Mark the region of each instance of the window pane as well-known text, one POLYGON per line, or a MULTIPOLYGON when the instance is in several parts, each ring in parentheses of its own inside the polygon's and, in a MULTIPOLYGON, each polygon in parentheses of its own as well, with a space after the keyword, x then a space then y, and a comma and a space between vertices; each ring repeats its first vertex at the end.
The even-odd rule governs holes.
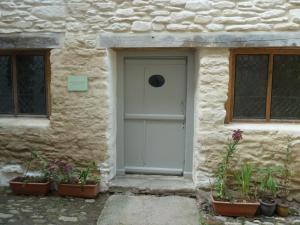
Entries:
POLYGON ((268 74, 268 62, 269 58, 268 55, 236 55, 236 69, 234 99, 234 115, 233 115, 235 119, 265 119, 266 103, 267 84, 268 74))
POLYGON ((300 119, 300 56, 296 55, 275 55, 273 63, 273 79, 272 94, 271 117, 273 119, 300 119))
POLYGON ((13 99, 12 84, 11 63, 11 57, 9 56, 0 56, 0 113, 2 114, 6 114, 13 113, 13 99))
POLYGON ((18 103, 19 113, 28 114, 46 114, 46 104, 45 87, 44 64, 44 60, 43 56, 21 55, 16 56, 17 72, 18 96, 18 103))

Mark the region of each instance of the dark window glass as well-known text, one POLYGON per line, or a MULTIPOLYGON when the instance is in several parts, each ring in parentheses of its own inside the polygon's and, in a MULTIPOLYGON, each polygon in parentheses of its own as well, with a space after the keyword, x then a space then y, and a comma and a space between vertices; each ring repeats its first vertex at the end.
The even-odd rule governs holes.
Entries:
POLYGON ((45 89, 44 58, 43 56, 21 55, 16 55, 17 75, 18 99, 18 105, 19 113, 24 114, 46 114, 46 102, 45 89))
POLYGON ((6 114, 13 113, 14 110, 13 105, 13 92, 12 88, 13 84, 12 80, 11 61, 11 57, 9 56, 0 56, 0 113, 2 114, 6 114))
POLYGON ((271 115, 271 119, 300 119, 300 55, 274 55, 273 66, 273 79, 272 92, 271 115))
POLYGON ((149 84, 154 87, 160 87, 164 85, 165 81, 164 77, 161 75, 154 75, 150 76, 149 80, 149 84))
POLYGON ((236 55, 236 71, 235 80, 234 103, 234 110, 233 115, 235 119, 265 119, 266 107, 267 81, 268 77, 268 63, 269 59, 268 55, 236 55))

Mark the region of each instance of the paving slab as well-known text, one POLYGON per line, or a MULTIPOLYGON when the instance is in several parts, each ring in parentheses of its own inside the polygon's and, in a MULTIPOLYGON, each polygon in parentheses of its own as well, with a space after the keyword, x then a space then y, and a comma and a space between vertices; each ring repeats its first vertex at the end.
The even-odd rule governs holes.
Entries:
POLYGON ((97 225, 199 225, 199 213, 197 208, 195 199, 181 196, 168 196, 160 197, 149 195, 120 195, 116 194, 109 197, 99 218, 98 219, 97 225))
POLYGON ((195 187, 192 180, 187 178, 175 176, 146 175, 126 175, 122 176, 118 176, 114 178, 111 182, 110 186, 109 191, 115 193, 123 193, 130 192, 136 194, 141 194, 164 195, 170 195, 191 196, 195 196, 195 187))
POLYGON ((51 193, 47 196, 31 196, 13 195, 8 187, 0 187, 0 225, 67 225, 95 225, 109 195, 107 194, 101 194, 95 199, 88 200, 79 198, 63 197, 57 196, 57 193, 51 193))

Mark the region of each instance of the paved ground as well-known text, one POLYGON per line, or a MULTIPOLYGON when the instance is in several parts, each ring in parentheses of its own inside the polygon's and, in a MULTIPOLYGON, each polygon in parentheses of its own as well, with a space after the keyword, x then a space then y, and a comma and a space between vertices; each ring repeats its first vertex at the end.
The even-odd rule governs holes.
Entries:
MULTIPOLYGON (((288 218, 272 217, 264 217, 260 216, 255 218, 235 218, 216 216, 212 211, 209 201, 199 201, 200 217, 195 206, 195 200, 191 198, 175 196, 161 197, 150 195, 132 195, 134 194, 114 195, 103 194, 94 200, 88 200, 76 198, 63 198, 53 195, 45 197, 19 196, 12 195, 7 187, 4 189, 0 187, 0 225, 36 225, 40 224, 51 225, 96 225, 98 219, 98 225, 162 225, 194 225, 198 224, 205 225, 289 225, 300 225, 300 203, 291 203, 291 214, 288 218), (101 214, 102 208, 104 212, 101 214)), ((200 200, 205 198, 198 195, 200 200)))
POLYGON ((137 196, 131 195, 114 195, 109 197, 102 212, 100 217, 99 217, 97 225, 199 225, 199 215, 196 200, 188 197, 172 196, 160 197, 148 195, 141 195, 137 196))
POLYGON ((104 194, 99 195, 97 199, 93 200, 88 200, 76 198, 63 198, 52 195, 45 197, 19 196, 12 195, 7 188, 0 190, 0 225, 38 225, 42 224, 51 225, 67 225, 71 224, 76 225, 95 225, 103 207, 108 195, 104 194))

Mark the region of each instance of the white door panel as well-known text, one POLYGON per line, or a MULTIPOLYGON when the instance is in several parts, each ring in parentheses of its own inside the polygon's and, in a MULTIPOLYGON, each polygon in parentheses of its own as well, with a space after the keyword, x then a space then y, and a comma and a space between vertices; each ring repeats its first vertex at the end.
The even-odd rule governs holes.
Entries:
POLYGON ((125 86, 125 113, 135 113, 140 114, 138 113, 144 114, 144 106, 143 108, 144 101, 144 97, 141 93, 145 92, 144 91, 144 79, 145 79, 143 75, 144 71, 144 66, 140 64, 125 63, 125 83, 124 81, 125 86), (137 75, 140 74, 140 76, 137 75))
POLYGON ((126 153, 125 156, 126 166, 132 167, 135 166, 142 167, 144 166, 143 153, 144 144, 145 130, 145 121, 141 120, 125 120, 125 134, 124 132, 125 140, 125 149, 126 153))
POLYGON ((166 114, 184 114, 184 110, 185 94, 186 91, 185 86, 185 65, 167 65, 161 65, 155 66, 148 68, 145 72, 146 82, 154 74, 162 75, 165 79, 165 84, 159 88, 153 87, 150 85, 145 85, 145 112, 149 113, 166 114))
POLYGON ((186 59, 125 59, 125 75, 124 79, 125 93, 125 113, 124 117, 125 129, 125 171, 128 172, 182 174, 184 165, 185 117, 186 91, 186 59), (149 78, 153 78, 150 83, 149 78), (151 77, 154 75, 161 75, 157 76, 151 77))
POLYGON ((182 121, 147 121, 146 128, 146 151, 144 152, 145 166, 148 167, 160 167, 169 168, 182 169, 183 162, 184 146, 184 131, 182 121))

